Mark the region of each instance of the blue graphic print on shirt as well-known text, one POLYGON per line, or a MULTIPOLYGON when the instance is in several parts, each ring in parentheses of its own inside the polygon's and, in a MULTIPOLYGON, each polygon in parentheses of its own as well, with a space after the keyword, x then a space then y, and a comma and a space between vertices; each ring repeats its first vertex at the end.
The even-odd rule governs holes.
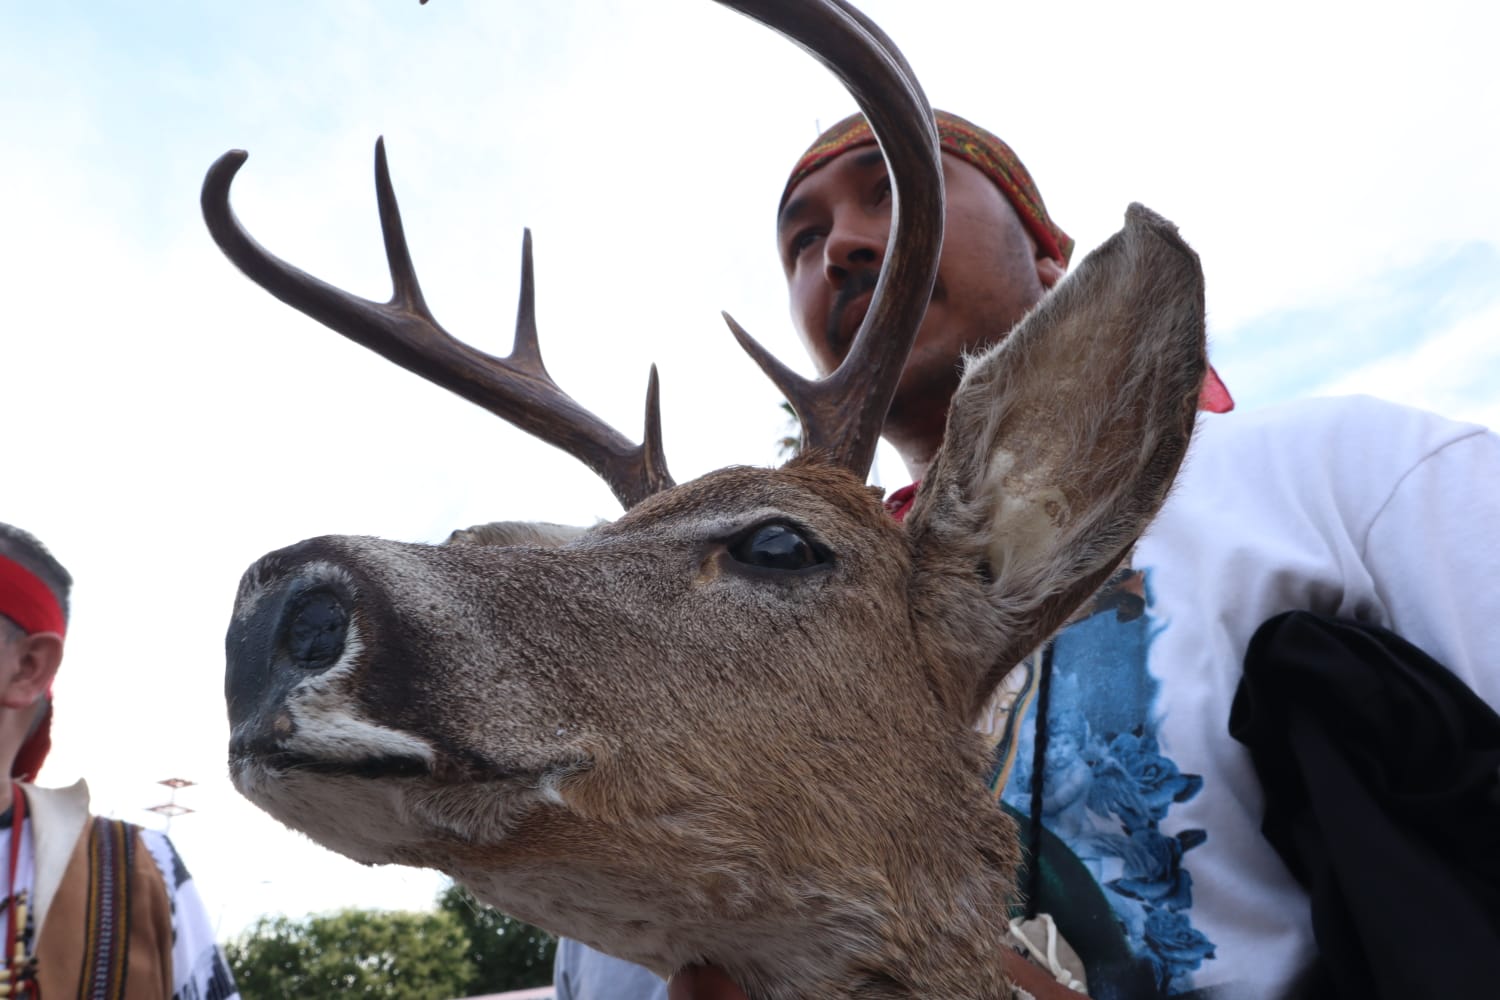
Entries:
MULTIPOLYGON (((1150 614, 1148 573, 1126 569, 1096 598, 1091 614, 1067 628, 1055 640, 1046 748, 1040 777, 1043 825, 1066 843, 1104 891, 1133 951, 1150 962, 1162 992, 1175 993, 1192 989, 1192 973, 1214 957, 1214 944, 1191 924, 1192 878, 1183 857, 1208 837, 1202 829, 1186 829, 1169 835, 1160 828, 1173 806, 1197 796, 1203 785, 1201 776, 1183 773, 1158 745, 1159 718, 1154 711, 1160 686, 1147 670, 1147 652, 1160 629, 1150 614)), ((1035 706, 1023 721, 1011 775, 1002 797, 1006 803, 1028 815, 1031 810, 1035 737, 1035 706)))

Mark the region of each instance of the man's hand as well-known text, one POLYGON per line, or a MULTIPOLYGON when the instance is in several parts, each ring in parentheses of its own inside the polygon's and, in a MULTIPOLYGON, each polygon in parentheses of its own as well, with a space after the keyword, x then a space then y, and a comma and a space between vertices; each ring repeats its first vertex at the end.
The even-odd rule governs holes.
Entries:
POLYGON ((692 966, 679 971, 670 978, 668 986, 668 1000, 748 1000, 746 994, 730 981, 722 971, 712 966, 692 966))

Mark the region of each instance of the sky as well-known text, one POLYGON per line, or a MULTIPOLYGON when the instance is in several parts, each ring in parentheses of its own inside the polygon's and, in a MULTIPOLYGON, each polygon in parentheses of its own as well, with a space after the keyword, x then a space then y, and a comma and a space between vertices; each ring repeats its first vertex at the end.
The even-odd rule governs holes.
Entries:
MULTIPOLYGON (((667 455, 679 482, 730 463, 773 464, 785 428, 776 392, 732 342, 718 315, 726 309, 785 361, 809 370, 790 327, 773 237, 773 211, 790 163, 853 103, 813 59, 745 18, 702 0, 462 0, 227 3, 0 4, 0 416, 9 454, 0 467, 0 517, 44 539, 77 579, 46 784, 88 777, 96 810, 157 827, 165 777, 192 779, 170 829, 226 938, 265 914, 301 915, 343 907, 426 908, 443 882, 431 872, 356 867, 283 828, 242 800, 227 782, 222 643, 239 574, 262 553, 325 532, 438 542, 453 528, 501 518, 588 524, 618 515, 611 493, 578 463, 297 315, 243 278, 209 240, 197 206, 203 172, 226 149, 250 151, 231 196, 239 217, 263 245, 323 279, 375 299, 389 292, 372 188, 372 144, 383 134, 426 300, 448 330, 493 354, 509 351, 523 226, 534 230, 541 348, 558 383, 629 437, 639 438, 648 365, 660 367, 667 455)), ((861 6, 900 43, 933 101, 1001 133, 1021 154, 1081 255, 1119 228, 1126 205, 1139 200, 1175 221, 1205 263, 1212 360, 1245 410, 1313 394, 1368 392, 1496 427, 1500 422, 1500 84, 1492 70, 1500 9, 1484 0, 1412 3, 976 3, 972 0, 868 0, 861 6)), ((900 462, 883 453, 877 478, 901 486, 900 462)))

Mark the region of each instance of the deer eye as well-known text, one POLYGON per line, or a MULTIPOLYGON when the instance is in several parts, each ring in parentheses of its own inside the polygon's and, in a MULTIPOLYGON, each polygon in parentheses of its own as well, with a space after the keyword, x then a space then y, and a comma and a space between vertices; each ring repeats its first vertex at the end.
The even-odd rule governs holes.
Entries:
POLYGON ((778 523, 771 523, 756 527, 728 548, 729 554, 740 563, 765 569, 789 571, 805 569, 827 561, 820 550, 789 525, 778 523))

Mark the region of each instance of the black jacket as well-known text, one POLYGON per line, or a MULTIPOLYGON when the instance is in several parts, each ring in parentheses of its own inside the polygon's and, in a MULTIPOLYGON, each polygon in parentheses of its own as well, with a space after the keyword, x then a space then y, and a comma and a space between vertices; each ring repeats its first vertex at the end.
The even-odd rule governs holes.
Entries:
POLYGON ((1321 955, 1305 991, 1309 997, 1500 997, 1500 716, 1444 667, 1390 631, 1295 611, 1270 619, 1253 636, 1230 718, 1230 734, 1248 746, 1267 795, 1263 831, 1311 896, 1313 926, 1321 955))

